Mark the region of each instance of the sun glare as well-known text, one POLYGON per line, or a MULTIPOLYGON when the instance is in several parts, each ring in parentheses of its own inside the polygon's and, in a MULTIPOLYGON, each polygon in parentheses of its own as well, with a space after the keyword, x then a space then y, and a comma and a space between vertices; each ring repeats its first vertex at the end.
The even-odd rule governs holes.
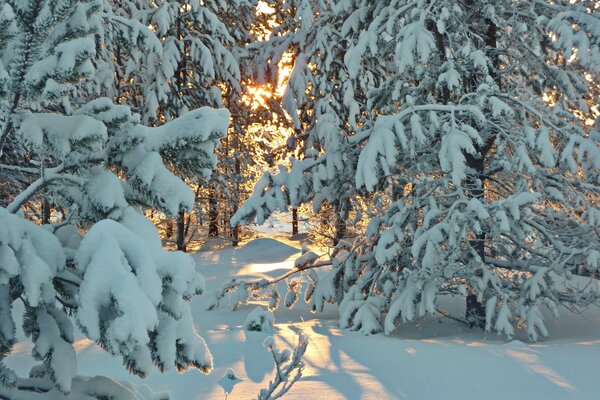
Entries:
POLYGON ((250 105, 253 110, 263 107, 268 107, 268 100, 272 98, 273 94, 271 90, 265 85, 261 86, 247 86, 247 97, 246 104, 250 105))
POLYGON ((267 107, 269 102, 274 96, 279 97, 283 96, 286 87, 292 72, 292 53, 284 53, 278 65, 278 70, 277 83, 274 90, 270 84, 261 85, 247 86, 247 93, 245 97, 245 103, 249 105, 254 110, 263 107, 267 107))
MULTIPOLYGON (((246 95, 244 101, 254 110, 263 107, 267 107, 269 100, 276 96, 277 97, 283 96, 287 83, 291 75, 293 63, 292 53, 287 52, 282 55, 278 65, 277 81, 274 88, 269 84, 248 86, 246 95)), ((269 16, 268 27, 265 31, 259 32, 255 32, 258 36, 259 40, 264 41, 268 40, 270 34, 276 25, 276 17, 273 15, 276 10, 264 1, 259 1, 256 7, 256 13, 269 16)))
POLYGON ((256 10, 257 13, 266 14, 268 15, 274 13, 275 9, 267 4, 265 1, 259 1, 257 5, 256 10))

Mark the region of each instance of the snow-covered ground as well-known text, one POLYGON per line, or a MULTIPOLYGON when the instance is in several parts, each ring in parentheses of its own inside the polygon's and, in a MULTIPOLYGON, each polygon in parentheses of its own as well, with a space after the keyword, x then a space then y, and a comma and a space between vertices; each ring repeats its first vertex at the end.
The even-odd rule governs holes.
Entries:
MULTIPOLYGON (((564 311, 560 320, 547 321, 551 337, 531 345, 522 338, 509 342, 495 334, 485 334, 444 318, 431 318, 417 325, 404 325, 392 336, 376 335, 367 337, 338 329, 336 308, 330 305, 320 314, 314 316, 300 300, 293 310, 281 308, 275 312, 275 337, 280 346, 295 344, 298 329, 310 337, 304 376, 286 396, 291 399, 542 399, 600 399, 600 312, 590 309, 583 319, 564 311)), ((215 370, 208 376, 195 371, 182 374, 172 371, 162 374, 156 371, 144 380, 128 375, 118 359, 113 358, 85 338, 77 342, 78 372, 82 375, 107 375, 140 386, 147 385, 152 392, 167 392, 176 400, 224 399, 225 395, 218 382, 230 367, 242 381, 234 387, 229 399, 253 399, 273 376, 274 366, 271 356, 262 345, 267 333, 247 332, 242 328, 248 314, 255 308, 256 304, 233 311, 224 306, 215 311, 206 311, 207 295, 195 299, 192 306, 197 328, 207 342, 214 356, 215 370)), ((205 276, 209 293, 233 277, 251 277, 276 276, 291 268, 299 249, 293 243, 264 238, 254 240, 237 249, 228 248, 201 252, 195 255, 199 269, 205 276)), ((28 373, 31 347, 27 341, 16 346, 8 364, 24 375, 28 373)), ((460 306, 449 301, 444 307, 452 309, 460 306)))

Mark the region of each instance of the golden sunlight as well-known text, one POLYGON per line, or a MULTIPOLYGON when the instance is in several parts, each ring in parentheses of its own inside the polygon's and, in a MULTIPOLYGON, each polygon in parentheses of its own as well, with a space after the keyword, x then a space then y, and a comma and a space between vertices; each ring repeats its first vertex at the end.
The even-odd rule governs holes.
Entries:
POLYGON ((244 96, 244 102, 251 107, 252 111, 262 107, 268 107, 268 100, 273 97, 273 93, 267 85, 261 86, 247 86, 247 96, 244 96))
MULTIPOLYGON (((280 97, 283 95, 286 86, 291 74, 293 66, 293 62, 292 53, 286 51, 282 56, 277 65, 277 80, 275 88, 268 84, 247 86, 247 93, 244 97, 244 103, 248 105, 254 110, 263 107, 267 107, 269 100, 275 96, 280 97)), ((266 29, 254 32, 258 37, 256 38, 260 41, 266 41, 276 25, 276 16, 274 15, 275 9, 264 1, 258 1, 256 8, 256 13, 269 16, 266 29)))
POLYGON ((270 84, 251 86, 247 86, 247 93, 244 97, 244 103, 250 106, 254 110, 259 108, 268 106, 268 101, 275 96, 279 97, 283 96, 286 87, 292 72, 293 65, 292 62, 292 54, 288 52, 283 54, 281 59, 278 64, 277 84, 274 90, 270 84))
POLYGON ((289 270, 293 268, 293 263, 297 256, 296 254, 288 259, 281 262, 269 263, 257 263, 247 264, 240 273, 240 275, 254 274, 258 274, 267 273, 279 270, 289 270))

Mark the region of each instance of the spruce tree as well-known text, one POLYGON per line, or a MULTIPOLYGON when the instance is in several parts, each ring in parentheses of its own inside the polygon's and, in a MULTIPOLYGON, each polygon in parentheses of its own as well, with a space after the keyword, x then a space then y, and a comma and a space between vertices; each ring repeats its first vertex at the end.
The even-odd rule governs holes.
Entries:
MULTIPOLYGON (((162 45, 162 56, 158 58, 150 52, 143 58, 145 65, 156 67, 138 70, 128 65, 126 76, 132 76, 136 89, 126 97, 139 98, 138 102, 144 107, 140 110, 144 120, 156 125, 161 125, 195 108, 206 106, 218 107, 229 106, 223 97, 240 92, 241 73, 238 62, 245 43, 249 41, 247 27, 252 16, 254 1, 179 1, 163 0, 129 8, 131 15, 155 32, 162 45)), ((218 186, 215 180, 207 181, 201 171, 203 167, 189 158, 186 163, 180 163, 177 172, 197 187, 197 201, 202 192, 201 188, 207 186, 214 188, 208 190, 211 200, 209 215, 209 224, 214 227, 216 209, 216 190, 218 186)), ((179 250, 185 250, 192 216, 180 209, 176 214, 177 225, 175 242, 179 250)), ((178 154, 171 154, 177 159, 188 158, 186 150, 178 154)))
MULTIPOLYGON (((110 353, 120 357, 129 371, 143 377, 156 365, 160 370, 196 368, 206 373, 212 366, 212 358, 202 338, 195 333, 188 301, 203 290, 204 280, 195 270, 194 260, 181 253, 164 251, 157 231, 140 211, 147 207, 170 213, 192 209, 194 197, 189 187, 168 168, 183 169, 192 161, 196 170, 208 176, 216 163, 213 151, 219 139, 227 132, 229 112, 202 107, 156 128, 140 125, 140 116, 106 98, 91 99, 103 55, 101 50, 108 23, 117 23, 134 28, 137 23, 112 14, 105 1, 95 0, 0 0, 0 172, 0 187, 5 187, 15 176, 20 185, 5 195, 0 213, 0 397, 27 398, 23 391, 45 392, 50 397, 135 399, 131 391, 109 380, 78 378, 73 343, 78 329, 110 353), (32 369, 27 383, 2 363, 18 339, 16 325, 20 318, 24 334, 34 343, 32 357, 40 363, 32 369), (42 191, 62 213, 56 213, 44 228, 27 220, 33 217, 24 206, 39 203, 42 191), (23 315, 15 317, 13 307, 22 302, 23 315)), ((122 33, 143 31, 141 25, 134 30, 123 29, 122 33)))
MULTIPOLYGON (((318 262, 310 253, 298 263, 298 270, 308 277, 306 298, 319 311, 327 301, 340 304, 340 325, 367 333, 392 332, 399 324, 438 313, 440 295, 455 295, 467 298, 466 323, 513 336, 517 320, 532 341, 547 334, 542 309, 557 317, 560 304, 586 306, 599 301, 597 292, 570 288, 573 279, 597 273, 600 266, 600 150, 597 139, 584 124, 600 61, 599 6, 591 1, 403 1, 405 0, 321 2, 307 35, 302 37, 285 104, 293 119, 312 97, 315 124, 303 130, 309 144, 302 159, 275 175, 266 173, 257 184, 251 198, 233 218, 232 224, 264 219, 274 211, 305 202, 319 203, 324 196, 368 198, 368 227, 352 244, 340 242, 329 261, 318 262), (332 263, 332 271, 317 278, 312 268, 332 263), (345 191, 340 183, 352 185, 345 191)), ((262 291, 272 282, 256 282, 242 286, 262 291)), ((239 290, 240 284, 227 286, 224 290, 239 290)))

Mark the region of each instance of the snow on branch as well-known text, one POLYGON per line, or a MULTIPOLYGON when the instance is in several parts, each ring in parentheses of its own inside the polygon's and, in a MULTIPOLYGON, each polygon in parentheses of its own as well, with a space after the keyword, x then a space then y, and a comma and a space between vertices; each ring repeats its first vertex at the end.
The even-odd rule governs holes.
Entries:
POLYGON ((167 252, 160 247, 160 239, 154 227, 133 209, 128 209, 125 220, 120 223, 107 220, 95 224, 81 242, 76 261, 77 270, 82 276, 78 300, 77 319, 85 334, 113 354, 122 356, 125 364, 131 371, 141 376, 147 375, 155 362, 161 369, 195 367, 205 372, 212 368, 212 358, 203 340, 194 331, 187 300, 204 290, 204 279, 196 272, 193 260, 181 253, 167 252), (149 243, 154 244, 149 252, 149 243))
POLYGON ((268 387, 261 390, 257 398, 259 400, 273 400, 278 399, 285 395, 297 381, 301 378, 305 365, 302 359, 309 342, 307 335, 306 337, 301 331, 298 335, 298 342, 291 352, 287 349, 282 351, 277 348, 273 337, 269 337, 264 341, 264 345, 272 355, 275 363, 276 371, 274 379, 270 382, 268 387))

